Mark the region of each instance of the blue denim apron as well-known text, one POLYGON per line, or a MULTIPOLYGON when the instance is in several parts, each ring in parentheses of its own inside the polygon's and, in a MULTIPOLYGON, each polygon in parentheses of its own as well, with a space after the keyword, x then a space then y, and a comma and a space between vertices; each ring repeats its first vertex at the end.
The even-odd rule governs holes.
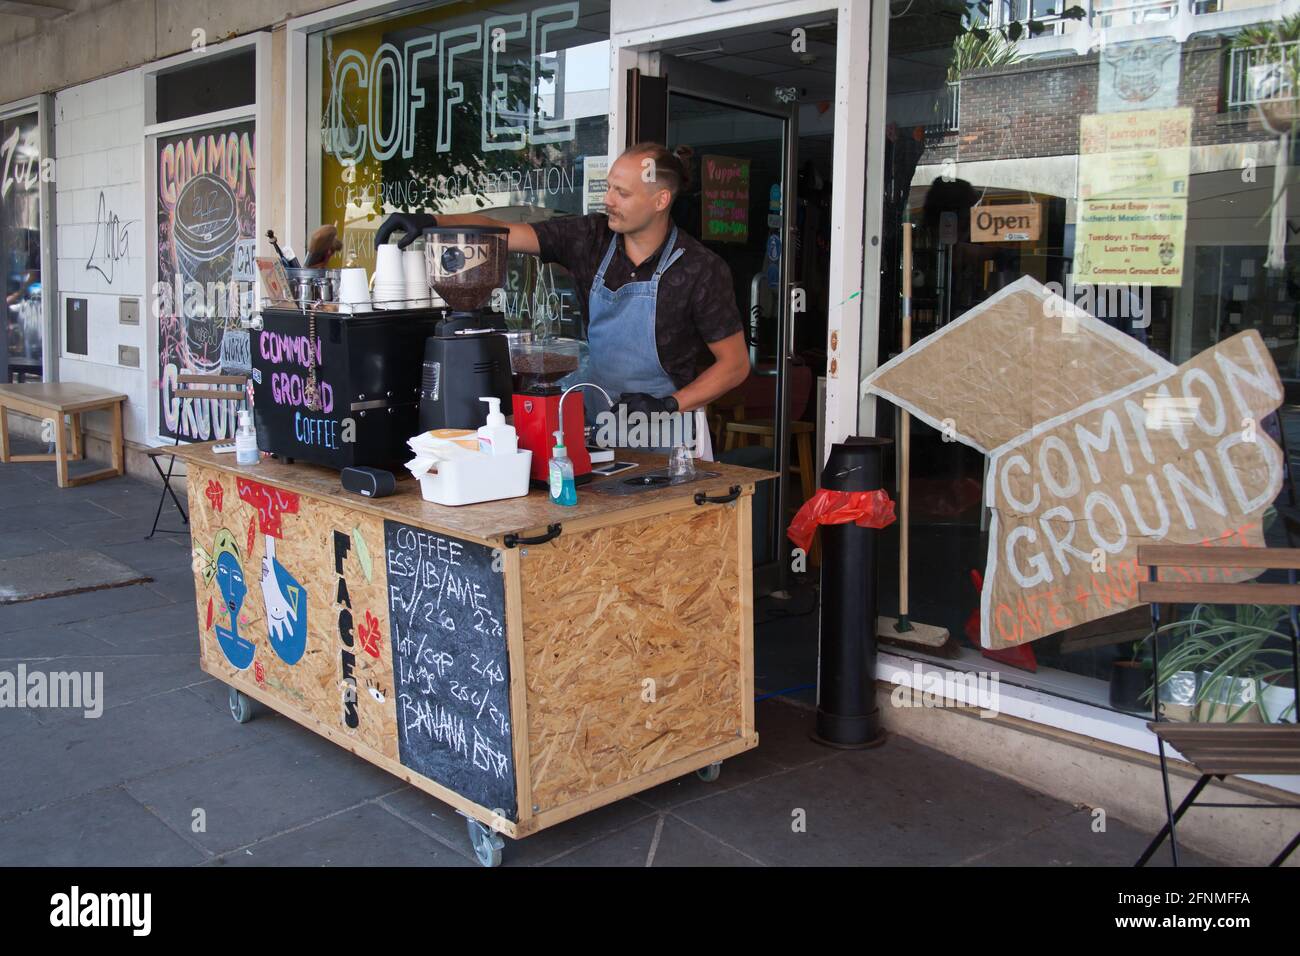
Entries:
POLYGON ((613 236, 590 289, 588 338, 591 352, 592 371, 596 381, 614 397, 621 393, 639 392, 659 397, 672 394, 677 387, 663 368, 658 356, 656 336, 656 302, 660 277, 685 251, 674 248, 678 230, 674 225, 652 276, 648 281, 628 282, 614 292, 605 287, 604 278, 615 251, 618 236, 613 236))
MULTIPOLYGON (((615 252, 617 236, 613 236, 590 289, 588 339, 590 348, 591 380, 605 389, 615 401, 621 393, 639 392, 658 397, 670 395, 678 388, 663 368, 658 355, 656 335, 656 303, 660 277, 685 251, 675 248, 677 228, 674 224, 650 280, 627 283, 614 292, 605 287, 604 276, 615 252)), ((597 391, 584 390, 588 418, 592 421, 607 407, 597 391)), ((654 447, 644 450, 667 453, 670 447, 654 447)))

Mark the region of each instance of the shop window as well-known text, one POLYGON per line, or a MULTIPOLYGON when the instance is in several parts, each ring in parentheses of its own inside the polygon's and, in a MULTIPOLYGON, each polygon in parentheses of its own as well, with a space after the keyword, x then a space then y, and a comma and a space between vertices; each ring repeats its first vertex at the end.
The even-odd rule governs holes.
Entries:
POLYGON ((150 276, 157 325, 156 392, 151 417, 162 440, 200 441, 231 439, 237 426, 230 403, 211 399, 181 400, 175 396, 180 374, 243 375, 251 373, 251 337, 242 324, 254 307, 260 176, 256 109, 259 51, 264 64, 269 43, 263 34, 229 52, 212 52, 175 66, 145 72, 154 107, 146 127, 145 161, 153 166, 150 276))
POLYGON ((252 47, 232 53, 201 58, 197 62, 156 74, 155 122, 163 123, 254 104, 256 100, 256 52, 252 47))
MULTIPOLYGON (((959 349, 934 350, 913 396, 925 414, 911 418, 911 617, 947 627, 961 649, 960 667, 997 671, 1003 679, 1106 708, 1112 674, 1122 662, 1150 660, 1148 607, 1136 603, 1137 541, 1293 546, 1292 534, 1274 507, 1296 504, 1288 463, 1300 440, 1294 398, 1300 391, 1300 203, 1294 132, 1300 121, 1293 59, 1294 25, 1259 18, 1241 38, 1178 40, 1167 4, 1118 0, 1091 6, 1093 26, 1145 24, 1162 33, 1136 42, 1108 43, 1097 53, 1036 58, 1032 42, 1004 37, 956 63, 966 26, 913 12, 890 19, 890 72, 906 78, 909 96, 890 94, 888 120, 899 128, 887 145, 880 362, 901 351, 903 230, 910 230, 913 259, 910 306, 914 347, 979 322, 984 333, 959 349), (1100 444, 1074 431, 1036 457, 1047 433, 1076 418, 1085 401, 1109 402, 1125 388, 1133 389, 1134 408, 1100 444), (1262 414, 1242 416, 1229 384, 1215 380, 1221 353, 1278 372, 1281 390, 1261 377, 1262 414), (961 89, 960 136, 927 134, 923 92, 938 98, 954 80, 961 89), (1041 308, 1008 297, 1016 288, 1032 288, 1075 324, 1044 326, 1041 308), (1141 441, 1186 438, 1187 448, 1148 462, 1141 441), (1245 57, 1265 47, 1278 81, 1266 85, 1245 57), (1201 105, 1237 89, 1231 125, 1201 105), (1208 389, 1179 399, 1185 363, 1209 362, 1189 380, 1208 389), (1198 456, 1197 498, 1178 469, 1198 456), (1217 458, 1220 443, 1241 434, 1241 453, 1217 458), (1028 451, 1014 460, 994 449, 1009 441, 1028 451), (990 392, 1005 396, 1001 405, 980 402, 990 392)), ((1290 670, 1273 667, 1280 635, 1252 650, 1237 676, 1257 681, 1263 703, 1245 719, 1289 720, 1290 670)), ((1219 628, 1205 639, 1231 641, 1254 625, 1213 615, 1207 605, 1199 617, 1219 628)), ((897 435, 897 406, 879 400, 877 433, 897 435)), ((884 562, 883 595, 897 595, 896 562, 884 562)), ((1009 18, 1028 16, 1029 3, 1007 3, 1009 18)), ((1150 694, 1135 707, 1150 714, 1150 694)), ((1034 0, 1034 17, 1050 10, 1034 0)))
POLYGON ((38 380, 42 377, 44 341, 43 328, 40 196, 41 160, 38 113, 34 111, 0 120, 0 255, 4 264, 6 305, 3 323, 4 339, 0 354, 0 382, 38 380))
MULTIPOLYGON (((515 221, 538 221, 557 215, 584 214, 603 196, 603 171, 608 143, 608 3, 576 0, 557 4, 514 2, 484 7, 461 2, 327 32, 312 43, 321 92, 315 118, 319 134, 317 210, 320 223, 334 223, 344 244, 340 261, 374 269, 373 233, 391 212, 484 213, 515 221)), ((568 275, 558 266, 540 266, 535 258, 511 255, 505 302, 508 324, 515 328, 541 328, 582 337, 583 318, 568 275)))

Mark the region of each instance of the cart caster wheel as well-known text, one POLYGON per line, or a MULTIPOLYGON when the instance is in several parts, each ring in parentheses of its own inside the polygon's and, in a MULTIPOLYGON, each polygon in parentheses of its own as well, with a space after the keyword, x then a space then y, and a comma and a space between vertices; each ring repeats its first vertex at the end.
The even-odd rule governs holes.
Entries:
POLYGON ((504 841, 501 835, 478 821, 467 817, 467 827, 469 839, 477 860, 482 866, 491 868, 501 865, 504 841))
POLYGON ((705 782, 710 783, 715 782, 719 779, 722 766, 722 762, 718 761, 699 769, 695 772, 698 778, 705 782))
POLYGON ((229 688, 229 710, 234 720, 238 723, 243 724, 249 722, 253 716, 253 701, 245 695, 234 688, 229 688))

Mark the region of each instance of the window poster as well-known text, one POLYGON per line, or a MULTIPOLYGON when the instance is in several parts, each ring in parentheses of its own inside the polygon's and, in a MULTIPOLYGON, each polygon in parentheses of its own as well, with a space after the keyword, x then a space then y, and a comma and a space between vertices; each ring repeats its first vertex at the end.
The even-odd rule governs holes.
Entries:
POLYGON ((583 214, 604 213, 605 209, 604 199, 607 188, 607 179, 609 167, 609 156, 584 156, 584 201, 583 214))
POLYGON ((1112 284, 1144 283, 1154 286, 1182 286, 1190 158, 1192 114, 1191 108, 1086 115, 1081 118, 1078 184, 1079 203, 1074 258, 1076 282, 1112 284))
POLYGON ((748 238, 750 160, 716 155, 704 155, 701 160, 702 180, 701 184, 702 228, 702 240, 745 243, 748 238))
POLYGON ((251 373, 250 332, 240 328, 240 319, 252 309, 256 286, 256 134, 253 120, 157 138, 156 142, 158 259, 157 263, 159 434, 196 442, 233 437, 236 424, 232 402, 208 400, 178 400, 174 395, 180 373, 231 374, 251 373))

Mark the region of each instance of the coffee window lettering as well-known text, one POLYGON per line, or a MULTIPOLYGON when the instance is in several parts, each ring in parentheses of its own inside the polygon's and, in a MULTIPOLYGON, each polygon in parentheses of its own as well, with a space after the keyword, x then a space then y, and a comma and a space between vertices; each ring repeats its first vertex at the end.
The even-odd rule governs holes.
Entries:
MULTIPOLYGON (((560 3, 496 3, 489 11, 467 1, 325 32, 313 67, 320 79, 321 95, 315 109, 321 150, 313 159, 318 169, 320 222, 334 223, 345 246, 332 266, 350 262, 374 271, 374 233, 391 212, 484 213, 510 208, 512 219, 537 222, 555 215, 584 214, 590 175, 608 151, 609 14, 580 0, 560 3)), ((530 258, 512 254, 500 303, 509 326, 582 336, 583 321, 571 278, 557 265, 542 269, 530 258)))

